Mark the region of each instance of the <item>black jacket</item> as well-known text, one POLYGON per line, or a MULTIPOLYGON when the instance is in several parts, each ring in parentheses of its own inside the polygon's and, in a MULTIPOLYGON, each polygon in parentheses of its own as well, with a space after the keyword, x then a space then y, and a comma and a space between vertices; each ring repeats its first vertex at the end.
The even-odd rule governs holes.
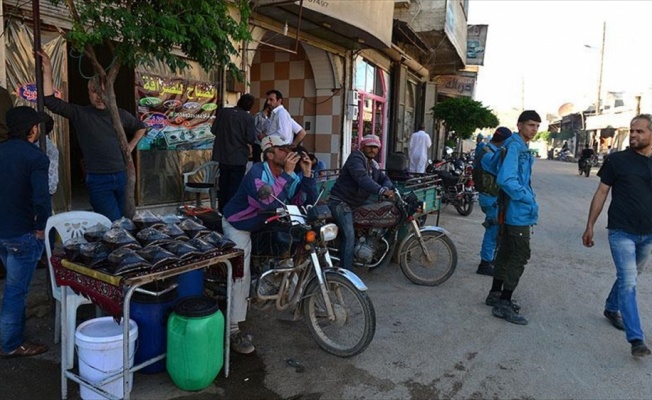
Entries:
POLYGON ((336 201, 343 201, 355 208, 365 203, 371 194, 381 194, 384 190, 393 189, 392 181, 380 170, 378 163, 374 160, 368 160, 362 151, 357 150, 350 155, 342 168, 336 181, 330 193, 330 199, 336 201))

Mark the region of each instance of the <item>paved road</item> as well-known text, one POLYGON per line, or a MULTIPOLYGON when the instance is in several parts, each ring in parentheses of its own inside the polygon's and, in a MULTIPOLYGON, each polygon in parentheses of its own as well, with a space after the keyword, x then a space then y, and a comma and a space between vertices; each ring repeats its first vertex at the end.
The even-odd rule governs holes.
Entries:
MULTIPOLYGON (((590 200, 598 182, 598 177, 578 177, 575 164, 537 159, 533 182, 540 206, 540 219, 532 237, 532 259, 515 294, 530 322, 528 326, 517 326, 495 318, 483 303, 490 286, 490 278, 474 274, 479 258, 482 214, 478 208, 468 217, 460 217, 452 207, 444 209, 440 223, 450 231, 459 253, 458 269, 449 281, 436 288, 414 286, 403 276, 396 265, 360 275, 368 286, 376 309, 378 326, 374 340, 364 353, 349 359, 341 359, 322 352, 312 340, 304 322, 294 322, 284 313, 253 311, 246 327, 256 336, 257 353, 251 356, 234 356, 231 378, 218 377, 214 386, 200 393, 188 393, 175 389, 165 374, 150 376, 136 374, 133 397, 141 399, 204 398, 253 399, 435 399, 439 398, 474 399, 492 398, 501 399, 632 399, 649 398, 652 391, 652 359, 633 359, 623 333, 612 328, 602 316, 604 300, 613 281, 614 272, 604 229, 596 229, 596 246, 589 250, 580 244, 590 200), (290 357, 305 365, 305 371, 299 374, 284 361, 290 357)), ((0 389, 4 398, 56 398, 59 390, 57 360, 58 354, 55 349, 47 355, 31 360, 3 361, 0 389)), ((652 332, 651 275, 645 274, 639 278, 639 305, 645 331, 652 332)), ((52 323, 46 318, 30 318, 30 333, 44 332, 49 339, 52 323)), ((597 226, 606 226, 606 209, 597 226)))

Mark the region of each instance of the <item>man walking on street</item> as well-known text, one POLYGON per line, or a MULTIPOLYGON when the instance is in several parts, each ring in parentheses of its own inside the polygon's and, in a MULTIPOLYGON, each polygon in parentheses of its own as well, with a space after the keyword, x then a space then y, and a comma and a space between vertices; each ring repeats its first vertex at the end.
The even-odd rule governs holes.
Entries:
POLYGON ((416 173, 425 173, 428 157, 428 150, 432 144, 430 136, 425 131, 425 124, 421 123, 419 127, 419 131, 413 133, 410 140, 409 151, 409 161, 410 159, 409 171, 416 173))
MULTIPOLYGON (((78 140, 83 154, 86 173, 86 187, 88 191, 90 203, 94 211, 103 215, 113 221, 118 219, 124 215, 126 183, 127 179, 125 162, 119 140, 114 127, 111 116, 99 93, 101 83, 97 77, 88 81, 88 91, 91 104, 86 106, 70 104, 54 96, 51 59, 44 51, 39 51, 42 61, 43 68, 44 104, 49 110, 70 120, 76 131, 78 140)), ((147 126, 124 109, 118 109, 120 117, 126 135, 131 138, 128 144, 129 151, 133 151, 145 133, 147 126)))
POLYGON ((505 127, 498 127, 488 144, 482 148, 475 158, 473 174, 473 179, 475 186, 479 193, 479 203, 482 210, 485 215, 485 220, 482 225, 485 229, 481 249, 481 261, 476 272, 482 275, 493 276, 494 272, 494 268, 493 264, 496 251, 499 231, 498 210, 498 196, 500 189, 496 181, 496 176, 488 171, 497 171, 497 166, 501 159, 501 148, 504 142, 512 136, 511 130, 505 127))
POLYGON ((300 144, 306 135, 305 130, 293 119, 283 105, 283 97, 280 91, 274 89, 267 92, 267 102, 271 110, 269 129, 266 136, 278 136, 293 149, 300 144))
POLYGON ((531 176, 534 159, 528 145, 537 132, 541 122, 540 116, 534 110, 525 110, 518 118, 518 133, 511 136, 504 144, 505 154, 498 171, 490 171, 496 173, 498 185, 503 192, 500 206, 504 211, 504 222, 500 220, 502 232, 495 262, 494 277, 490 292, 485 301, 487 305, 493 306, 492 314, 509 322, 522 325, 528 324, 528 320, 518 312, 520 307, 512 301, 512 295, 518 284, 531 254, 530 245, 530 228, 538 222, 538 207, 531 183, 531 176))
POLYGON ((637 275, 643 268, 652 250, 652 174, 650 169, 652 153, 652 114, 643 114, 635 117, 630 124, 630 149, 608 155, 598 173, 600 182, 591 202, 586 228, 582 238, 583 244, 588 247, 593 247, 594 225, 602 210, 609 193, 612 188, 611 202, 608 211, 608 221, 607 226, 609 243, 616 270, 616 279, 606 300, 604 314, 614 327, 625 331, 627 341, 631 344, 631 355, 638 357, 650 355, 652 351, 645 345, 638 309, 636 295, 637 275))
POLYGON ((51 201, 48 189, 48 158, 35 144, 39 138, 39 124, 46 121, 46 113, 38 113, 32 107, 20 106, 9 110, 6 115, 8 131, 8 140, 0 144, 0 180, 2 184, 0 191, 0 257, 6 268, 7 274, 0 315, 0 358, 28 357, 46 352, 48 348, 42 344, 26 341, 24 337, 26 298, 35 268, 44 248, 44 231, 47 220, 51 213, 51 201))
MULTIPOLYGON (((219 162, 219 179, 218 210, 222 213, 226 204, 235 194, 245 174, 250 152, 250 147, 255 141, 255 129, 254 118, 250 113, 254 103, 254 97, 249 94, 243 94, 238 101, 236 107, 230 108, 223 108, 219 111, 210 131, 215 135, 212 160, 219 162)), ((254 162, 262 161, 253 159, 254 162)))

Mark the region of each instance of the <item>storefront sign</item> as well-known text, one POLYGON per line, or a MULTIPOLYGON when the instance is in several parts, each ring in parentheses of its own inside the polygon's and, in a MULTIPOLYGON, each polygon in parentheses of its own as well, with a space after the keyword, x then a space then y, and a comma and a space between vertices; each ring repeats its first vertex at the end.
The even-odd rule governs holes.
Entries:
POLYGON ((486 44, 488 25, 468 25, 467 32, 467 54, 466 58, 467 60, 466 65, 484 65, 484 59, 486 44))
POLYGON ((138 144, 138 150, 187 150, 212 149, 214 136, 210 131, 218 106, 218 84, 189 80, 181 78, 170 78, 136 71, 136 99, 139 118, 150 127, 147 134, 138 144))
POLYGON ((437 86, 437 93, 456 97, 460 96, 473 97, 476 80, 476 76, 448 75, 443 75, 436 78, 437 86))

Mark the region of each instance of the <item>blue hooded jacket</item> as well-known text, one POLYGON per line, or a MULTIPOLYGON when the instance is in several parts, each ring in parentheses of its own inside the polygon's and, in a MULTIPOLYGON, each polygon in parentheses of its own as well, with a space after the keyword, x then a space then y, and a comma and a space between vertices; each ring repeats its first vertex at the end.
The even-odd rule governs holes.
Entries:
POLYGON ((528 147, 519 134, 515 134, 505 141, 503 146, 506 150, 505 156, 497 174, 497 183, 509 198, 506 211, 505 220, 505 224, 516 226, 527 226, 536 225, 538 220, 538 207, 535 194, 531 186, 531 176, 534 160, 533 156, 528 147))

